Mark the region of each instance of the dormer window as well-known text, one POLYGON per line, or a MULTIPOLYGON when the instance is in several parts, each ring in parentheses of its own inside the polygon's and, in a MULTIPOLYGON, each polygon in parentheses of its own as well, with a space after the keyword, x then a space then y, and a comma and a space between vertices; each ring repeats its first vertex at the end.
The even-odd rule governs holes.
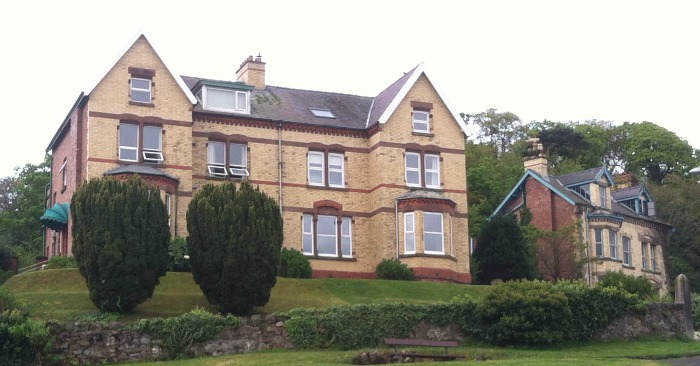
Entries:
POLYGON ((318 117, 327 118, 335 118, 334 114, 329 110, 327 109, 323 109, 311 108, 310 110, 314 116, 318 117))
POLYGON ((201 97, 204 109, 217 111, 239 113, 250 114, 249 97, 249 91, 244 91, 234 90, 204 86, 202 88, 201 97))
POLYGON ((607 188, 604 186, 599 186, 600 206, 602 208, 606 208, 608 207, 607 200, 607 188))

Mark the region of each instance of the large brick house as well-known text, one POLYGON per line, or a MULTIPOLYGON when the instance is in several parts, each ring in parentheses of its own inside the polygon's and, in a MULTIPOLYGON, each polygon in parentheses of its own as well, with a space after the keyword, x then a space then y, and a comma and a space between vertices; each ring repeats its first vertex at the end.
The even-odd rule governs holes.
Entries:
POLYGON ((530 156, 524 160, 525 173, 496 209, 494 214, 514 213, 520 216, 526 206, 532 215, 531 223, 540 230, 565 232, 567 225, 573 234, 573 240, 541 240, 538 244, 538 264, 540 274, 546 279, 566 278, 570 279, 583 277, 591 284, 596 283, 607 270, 619 271, 636 276, 646 276, 662 294, 668 291, 668 281, 666 267, 667 250, 671 226, 656 217, 653 198, 644 186, 616 185, 613 177, 604 166, 561 176, 550 176, 548 172, 548 162, 538 138, 530 141, 530 156))
POLYGON ((384 258, 398 258, 412 268, 418 278, 470 283, 465 158, 466 125, 443 98, 422 64, 407 72, 374 97, 367 97, 266 85, 264 62, 259 57, 246 59, 230 81, 175 75, 161 59, 145 36, 141 35, 88 93, 80 95, 46 149, 52 153, 52 183, 46 215, 48 256, 71 255, 71 226, 69 218, 53 210, 66 207, 77 187, 88 179, 104 176, 126 177, 135 173, 159 188, 171 216, 172 236, 186 236, 186 211, 192 196, 204 185, 246 179, 279 201, 284 222, 284 247, 299 249, 310 259, 316 277, 374 278, 377 264, 384 258))

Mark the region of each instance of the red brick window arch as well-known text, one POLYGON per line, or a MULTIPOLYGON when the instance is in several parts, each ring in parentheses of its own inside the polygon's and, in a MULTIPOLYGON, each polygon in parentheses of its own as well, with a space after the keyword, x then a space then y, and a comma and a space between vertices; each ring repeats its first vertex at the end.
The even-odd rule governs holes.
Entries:
POLYGON ((334 201, 326 200, 314 202, 314 208, 308 212, 302 215, 302 253, 308 256, 331 258, 353 258, 352 245, 352 226, 353 222, 352 218, 343 214, 342 205, 334 201))

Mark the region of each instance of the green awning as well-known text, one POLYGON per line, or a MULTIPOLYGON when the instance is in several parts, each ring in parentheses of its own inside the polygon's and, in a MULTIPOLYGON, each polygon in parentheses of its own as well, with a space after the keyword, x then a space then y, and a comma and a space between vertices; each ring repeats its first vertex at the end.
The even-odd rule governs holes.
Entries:
POLYGON ((66 228, 68 222, 69 216, 69 203, 58 203, 51 208, 47 209, 44 214, 40 218, 40 222, 45 226, 51 229, 56 230, 62 230, 66 228))

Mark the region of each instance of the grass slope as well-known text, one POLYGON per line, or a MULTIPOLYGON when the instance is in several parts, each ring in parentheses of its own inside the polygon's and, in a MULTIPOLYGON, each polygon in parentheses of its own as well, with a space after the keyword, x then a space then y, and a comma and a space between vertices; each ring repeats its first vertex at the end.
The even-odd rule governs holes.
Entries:
MULTIPOLYGON (((449 351, 452 353, 466 355, 465 361, 443 362, 426 362, 419 365, 471 364, 478 365, 559 366, 658 366, 667 364, 661 358, 674 358, 690 355, 696 355, 700 353, 697 342, 676 340, 666 341, 650 341, 622 341, 594 342, 569 344, 555 347, 527 348, 506 347, 502 348, 480 345, 468 345, 449 351), (478 357, 485 357, 489 361, 473 361, 478 357)), ((183 360, 173 360, 162 362, 149 362, 128 364, 132 366, 218 366, 237 365, 241 366, 264 365, 282 365, 286 366, 303 365, 351 365, 351 359, 362 351, 304 351, 272 350, 243 354, 183 360)))
MULTIPOLYGON (((410 303, 426 303, 450 300, 454 296, 468 294, 479 298, 487 288, 480 286, 418 282, 375 280, 324 279, 298 279, 278 278, 268 303, 258 311, 264 313, 281 312, 300 307, 325 307, 344 304, 371 303, 394 301, 410 303)), ((90 300, 85 281, 76 269, 60 269, 40 271, 13 277, 3 285, 14 294, 21 303, 39 319, 71 320, 93 316, 99 313, 90 300)), ((133 312, 123 315, 120 319, 128 321, 142 318, 175 316, 186 312, 196 307, 201 307, 214 311, 189 273, 168 272, 156 288, 153 297, 137 307, 133 312)))

